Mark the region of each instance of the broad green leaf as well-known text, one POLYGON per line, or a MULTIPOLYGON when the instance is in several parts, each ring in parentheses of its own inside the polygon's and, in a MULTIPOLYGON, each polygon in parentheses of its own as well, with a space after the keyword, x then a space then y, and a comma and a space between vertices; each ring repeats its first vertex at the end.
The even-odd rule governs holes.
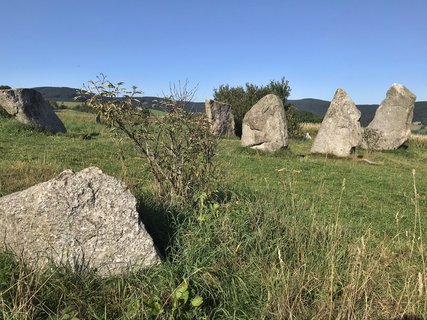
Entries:
POLYGON ((186 281, 184 280, 176 289, 174 293, 174 296, 175 300, 183 300, 184 302, 184 303, 188 301, 188 285, 186 281))
POLYGON ((203 302, 203 298, 201 296, 198 296, 194 297, 191 301, 191 305, 196 308, 200 306, 203 302))

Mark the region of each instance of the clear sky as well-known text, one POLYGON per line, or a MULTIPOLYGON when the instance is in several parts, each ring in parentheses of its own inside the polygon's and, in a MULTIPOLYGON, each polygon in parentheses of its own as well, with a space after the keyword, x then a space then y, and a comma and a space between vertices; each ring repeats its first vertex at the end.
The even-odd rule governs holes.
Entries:
POLYGON ((246 1, 220 0, 163 0, 141 1, 123 0, 118 1, 102 0, 0 0, 0 83, 15 87, 60 86, 79 87, 102 72, 113 82, 124 81, 128 86, 137 85, 145 94, 158 96, 168 91, 169 83, 187 79, 193 85, 198 84, 197 101, 212 97, 213 89, 222 84, 243 85, 247 82, 261 85, 285 76, 292 90, 290 99, 313 98, 331 100, 337 87, 343 87, 357 104, 382 102, 389 86, 395 82, 403 84, 416 94, 418 101, 427 100, 427 0, 297 0, 291 1, 269 0, 246 1))

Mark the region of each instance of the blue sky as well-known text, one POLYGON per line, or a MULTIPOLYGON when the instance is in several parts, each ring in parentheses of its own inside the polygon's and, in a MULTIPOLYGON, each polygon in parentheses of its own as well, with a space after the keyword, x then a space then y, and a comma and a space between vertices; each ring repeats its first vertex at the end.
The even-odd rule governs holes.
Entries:
POLYGON ((168 91, 169 83, 188 79, 191 85, 198 85, 197 102, 212 97, 213 89, 221 84, 242 85, 249 82, 261 85, 285 76, 291 87, 291 99, 314 98, 331 100, 337 87, 343 87, 356 103, 381 103, 390 84, 397 82, 403 84, 416 94, 418 101, 427 100, 427 0, 349 0, 285 1, 267 0, 259 1, 205 0, 157 1, 26 0, 0 1, 0 27, 2 31, 0 53, 0 84, 7 84, 13 87, 62 86, 79 87, 102 72, 113 82, 123 81, 129 86, 136 85, 147 95, 160 95, 168 91))

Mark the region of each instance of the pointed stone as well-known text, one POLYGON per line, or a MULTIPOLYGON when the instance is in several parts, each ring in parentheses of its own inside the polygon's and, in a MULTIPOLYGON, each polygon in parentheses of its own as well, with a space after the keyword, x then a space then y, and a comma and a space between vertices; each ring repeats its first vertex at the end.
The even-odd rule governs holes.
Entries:
POLYGON ((233 113, 230 105, 220 102, 212 100, 205 100, 205 111, 211 126, 211 132, 215 135, 222 136, 226 136, 230 137, 235 136, 235 125, 233 113))
POLYGON ((273 152, 288 145, 287 121, 283 104, 279 97, 273 94, 269 94, 258 101, 245 115, 243 121, 241 143, 242 146, 269 152, 273 152))
POLYGON ((325 115, 318 133, 311 149, 311 153, 330 154, 339 157, 348 157, 353 153, 356 147, 360 145, 362 137, 360 121, 361 113, 347 93, 343 89, 339 88, 336 92, 334 97, 325 115))
POLYGON ((65 133, 66 129, 62 122, 55 113, 52 108, 39 92, 33 89, 10 89, 6 90, 0 90, 0 108, 2 108, 9 114, 15 117, 16 120, 24 124, 36 127, 42 128, 52 133, 56 133, 60 132, 65 133))
POLYGON ((395 83, 387 90, 386 97, 376 111, 374 118, 364 131, 364 137, 362 147, 372 150, 393 150, 398 148, 410 138, 414 107, 416 98, 415 94, 402 85, 395 83))

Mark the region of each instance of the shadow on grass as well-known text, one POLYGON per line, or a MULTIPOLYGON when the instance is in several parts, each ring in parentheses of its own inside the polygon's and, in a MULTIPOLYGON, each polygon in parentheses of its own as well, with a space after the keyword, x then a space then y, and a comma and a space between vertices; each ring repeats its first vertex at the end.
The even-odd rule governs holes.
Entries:
POLYGON ((237 154, 251 156, 264 157, 269 158, 267 157, 280 158, 289 158, 304 157, 307 155, 299 153, 295 152, 293 148, 289 147, 290 146, 283 147, 273 152, 271 152, 255 149, 248 147, 238 146, 234 152, 237 154))
MULTIPOLYGON (((160 204, 147 194, 144 194, 137 197, 138 201, 138 210, 140 223, 143 223, 147 231, 153 239, 154 243, 163 259, 167 259, 174 247, 179 229, 185 228, 188 222, 195 218, 194 213, 197 213, 198 202, 193 203, 194 208, 188 208, 181 210, 177 208, 160 204)), ((211 202, 216 203, 225 203, 236 197, 236 193, 229 190, 221 190, 214 193, 208 198, 206 200, 206 205, 211 202)))
POLYGON ((179 224, 179 218, 181 215, 172 208, 161 206, 153 200, 145 197, 140 197, 138 200, 139 221, 144 224, 147 231, 151 236, 162 258, 166 259, 170 250, 173 245, 179 224))
POLYGON ((421 316, 413 314, 405 314, 402 316, 394 319, 397 320, 421 320, 425 319, 421 316))

